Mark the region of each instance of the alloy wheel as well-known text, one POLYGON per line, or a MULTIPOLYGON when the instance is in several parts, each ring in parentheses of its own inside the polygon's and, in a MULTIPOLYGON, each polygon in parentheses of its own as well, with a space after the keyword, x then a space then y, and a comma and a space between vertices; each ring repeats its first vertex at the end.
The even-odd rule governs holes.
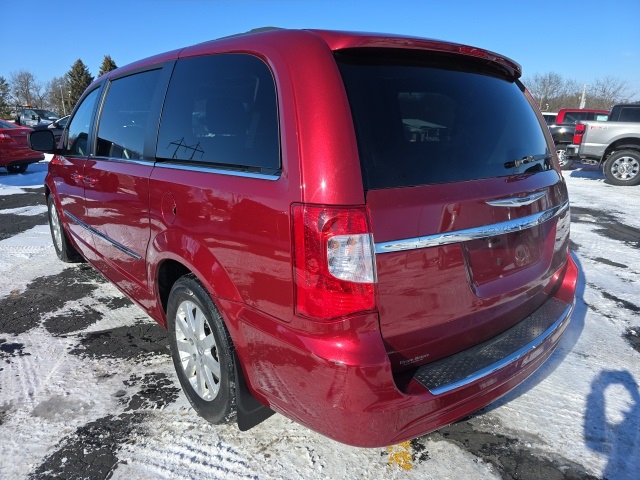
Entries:
POLYGON ((616 179, 620 180, 624 180, 628 181, 636 177, 640 172, 640 164, 636 158, 629 156, 622 156, 614 161, 611 167, 611 173, 616 179))
POLYGON ((181 302, 176 312, 175 325, 176 341, 181 365, 188 380, 199 397, 206 401, 211 401, 217 397, 220 387, 220 381, 221 369, 216 340, 204 313, 195 302, 187 300, 181 302))
POLYGON ((51 228, 55 245, 58 251, 62 251, 63 247, 62 240, 62 233, 61 226, 58 214, 54 204, 51 205, 50 214, 51 228))

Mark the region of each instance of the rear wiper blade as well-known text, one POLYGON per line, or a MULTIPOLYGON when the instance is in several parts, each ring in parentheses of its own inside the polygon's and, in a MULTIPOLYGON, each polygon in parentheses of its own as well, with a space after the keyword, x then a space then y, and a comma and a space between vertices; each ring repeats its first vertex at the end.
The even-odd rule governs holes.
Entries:
POLYGON ((517 168, 521 166, 526 164, 535 163, 541 161, 548 160, 551 158, 551 154, 542 154, 538 155, 531 155, 523 157, 522 158, 507 162, 503 166, 508 169, 513 168, 517 168))

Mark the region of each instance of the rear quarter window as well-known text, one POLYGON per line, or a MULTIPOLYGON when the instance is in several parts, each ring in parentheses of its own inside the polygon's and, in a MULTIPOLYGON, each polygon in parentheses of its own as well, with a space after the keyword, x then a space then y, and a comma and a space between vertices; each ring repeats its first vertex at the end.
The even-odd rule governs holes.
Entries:
POLYGON ((173 162, 270 174, 277 173, 280 169, 279 130, 275 86, 270 70, 260 59, 247 54, 219 54, 178 60, 170 82, 162 114, 156 154, 159 159, 173 162))
POLYGON ((364 183, 367 189, 388 188, 465 181, 547 170, 551 168, 549 152, 542 126, 519 84, 472 64, 465 65, 463 60, 423 58, 395 60, 386 55, 383 60, 371 55, 338 55, 336 57, 343 77, 353 116, 362 166, 364 183), (515 162, 524 158, 535 158, 532 163, 515 162))

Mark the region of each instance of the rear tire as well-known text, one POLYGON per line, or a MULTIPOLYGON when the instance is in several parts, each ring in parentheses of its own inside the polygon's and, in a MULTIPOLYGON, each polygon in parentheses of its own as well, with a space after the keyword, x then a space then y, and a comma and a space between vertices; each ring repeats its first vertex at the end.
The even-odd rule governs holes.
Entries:
POLYGON ((568 170, 572 168, 574 161, 567 158, 566 153, 566 145, 558 145, 556 148, 557 158, 558 156, 559 165, 562 170, 568 170))
POLYGON ((49 195, 47 202, 49 224, 53 242, 58 258, 65 263, 75 263, 84 261, 82 257, 71 243, 60 220, 60 217, 54 202, 52 195, 49 195))
POLYGON ((27 169, 28 168, 28 164, 24 164, 20 165, 7 165, 6 168, 9 173, 14 174, 20 174, 24 173, 27 169))
POLYGON ((640 152, 633 150, 622 150, 611 155, 606 161, 603 167, 604 176, 608 182, 614 185, 625 186, 634 186, 640 184, 640 152))
POLYGON ((236 418, 236 403, 235 366, 232 341, 222 319, 209 294, 193 275, 187 275, 177 280, 170 292, 167 310, 167 325, 173 362, 182 388, 195 411, 206 420, 214 424, 228 423, 236 418))

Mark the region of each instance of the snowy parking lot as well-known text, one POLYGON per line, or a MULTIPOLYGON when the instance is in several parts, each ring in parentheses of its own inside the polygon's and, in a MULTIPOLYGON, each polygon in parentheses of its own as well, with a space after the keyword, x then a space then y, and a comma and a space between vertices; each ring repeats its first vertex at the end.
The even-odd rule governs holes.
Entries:
POLYGON ((360 449, 341 445, 276 414, 249 432, 240 432, 236 426, 212 426, 196 415, 180 390, 169 353, 165 332, 86 263, 69 266, 57 260, 47 225, 42 185, 47 166, 45 162, 31 166, 25 175, 11 175, 0 169, 0 479, 82 478, 199 479, 326 479, 436 479, 491 478, 543 479, 580 478, 636 479, 640 470, 640 187, 616 187, 605 183, 601 172, 593 167, 581 167, 565 173, 571 198, 572 252, 581 271, 574 314, 559 348, 538 372, 505 397, 467 419, 410 442, 379 449, 360 449))

